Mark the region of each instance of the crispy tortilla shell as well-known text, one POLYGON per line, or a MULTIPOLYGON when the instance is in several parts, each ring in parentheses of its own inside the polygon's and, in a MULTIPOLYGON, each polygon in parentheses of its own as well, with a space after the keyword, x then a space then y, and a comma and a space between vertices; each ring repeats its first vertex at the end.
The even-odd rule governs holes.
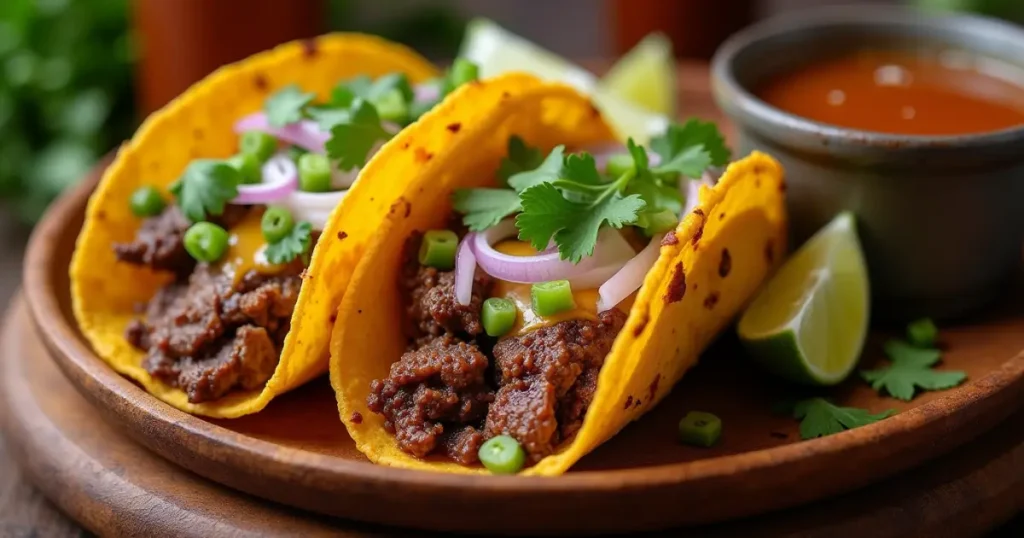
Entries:
MULTIPOLYGON (((141 221, 129 211, 129 196, 141 185, 155 185, 170 199, 167 188, 194 158, 224 158, 236 153, 238 136, 232 131, 235 121, 262 108, 267 96, 284 86, 294 83, 326 100, 338 80, 364 74, 373 77, 403 71, 415 84, 437 75, 435 66, 409 49, 372 36, 356 34, 333 34, 310 40, 289 43, 217 70, 145 121, 131 141, 124 143, 90 200, 70 269, 73 308, 78 324, 98 355, 120 373, 140 383, 148 392, 183 411, 212 417, 229 418, 254 413, 264 408, 273 398, 327 371, 328 341, 337 301, 356 260, 345 251, 363 245, 373 232, 372 222, 381 218, 388 208, 353 200, 350 206, 361 226, 350 227, 348 244, 332 246, 333 260, 348 260, 329 265, 336 276, 313 292, 305 279, 279 363, 271 379, 261 391, 237 392, 211 402, 191 404, 184 392, 153 379, 141 366, 143 354, 124 339, 125 326, 136 316, 135 305, 148 301, 171 276, 117 261, 111 249, 114 243, 131 241, 141 221)), ((316 248, 309 273, 324 263, 316 248)))
MULTIPOLYGON (((338 396, 339 414, 360 451, 377 464, 446 472, 479 473, 485 470, 438 459, 418 459, 402 451, 380 415, 370 412, 366 403, 371 380, 384 378, 407 347, 400 328, 404 313, 398 282, 405 239, 414 231, 446 227, 451 211, 449 196, 453 189, 492 186, 510 134, 520 135, 528 144, 547 150, 560 143, 574 148, 614 140, 614 135, 588 100, 567 86, 541 83, 519 74, 466 87, 398 138, 403 142, 386 147, 374 164, 392 169, 388 174, 412 174, 403 191, 375 183, 376 196, 396 208, 381 222, 379 234, 368 244, 340 306, 331 341, 330 379, 338 396)), ((669 240, 664 242, 656 266, 650 271, 600 373, 598 389, 579 434, 552 454, 521 473, 529 475, 558 475, 662 399, 716 335, 726 327, 784 255, 786 222, 782 169, 772 157, 757 153, 730 166, 716 187, 701 190, 699 207, 682 221, 669 240)), ((320 245, 325 254, 333 248, 327 239, 320 245)))

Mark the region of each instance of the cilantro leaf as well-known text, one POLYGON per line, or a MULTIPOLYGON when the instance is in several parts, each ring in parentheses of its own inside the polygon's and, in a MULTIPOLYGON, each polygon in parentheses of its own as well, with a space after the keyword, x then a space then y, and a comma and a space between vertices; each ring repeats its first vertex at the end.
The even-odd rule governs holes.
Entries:
POLYGON ((300 121, 303 116, 303 109, 312 102, 315 97, 315 93, 305 93, 296 85, 292 84, 283 88, 269 97, 265 103, 265 111, 270 125, 277 127, 282 127, 288 124, 300 121))
POLYGON ((678 215, 684 207, 683 197, 674 181, 664 179, 655 175, 649 168, 649 162, 646 150, 630 139, 627 142, 627 149, 633 161, 635 177, 627 184, 626 189, 627 194, 635 194, 641 197, 646 203, 645 213, 652 214, 664 211, 670 211, 678 215))
POLYGON ((952 388, 962 383, 967 377, 964 371, 936 371, 930 368, 940 360, 941 352, 937 350, 917 348, 899 340, 891 340, 885 344, 885 352, 892 362, 888 368, 860 371, 861 377, 876 390, 884 390, 894 397, 908 402, 914 397, 916 388, 927 390, 940 390, 952 388))
POLYGON ((497 224, 506 217, 521 211, 520 198, 516 192, 508 189, 479 188, 477 189, 458 189, 453 194, 453 206, 456 211, 464 214, 463 223, 473 231, 482 231, 497 224))
POLYGON ((394 90, 398 90, 406 103, 412 102, 414 96, 414 92, 408 80, 407 76, 403 73, 392 73, 378 78, 366 91, 366 95, 357 95, 367 99, 372 102, 375 102, 389 94, 394 90))
POLYGON ((516 218, 520 238, 528 241, 539 250, 543 250, 553 236, 562 258, 577 264, 584 256, 592 255, 601 226, 606 222, 614 228, 620 228, 624 225, 635 223, 639 213, 645 206, 644 201, 637 195, 623 196, 614 190, 608 191, 592 203, 580 203, 567 200, 552 183, 541 183, 525 189, 520 196, 523 211, 516 218))
POLYGON ((560 145, 553 149, 549 155, 545 158, 539 166, 532 170, 520 172, 513 175, 508 179, 508 184, 518 192, 524 191, 531 187, 544 183, 550 183, 558 180, 562 170, 564 162, 564 146, 560 145))
POLYGON ((594 157, 588 153, 570 154, 565 158, 561 175, 565 179, 586 185, 601 185, 604 183, 598 171, 594 157))
POLYGON ((311 241, 312 227, 309 222, 303 221, 295 224, 290 233, 278 241, 272 243, 268 243, 265 251, 265 255, 268 261, 273 264, 280 264, 289 263, 297 257, 304 255, 307 251, 311 241))
POLYGON ((320 129, 325 131, 329 131, 336 125, 350 121, 351 115, 351 111, 346 108, 314 107, 308 107, 306 111, 310 118, 317 122, 320 129))
POLYGON ((368 99, 373 83, 371 78, 365 75, 360 75, 355 77, 339 82, 333 90, 330 105, 334 107, 347 108, 351 106, 355 98, 368 99))
POLYGON ((170 186, 170 190, 176 197, 183 214, 192 222, 206 221, 207 215, 221 215, 227 203, 238 195, 238 184, 242 181, 238 170, 224 161, 209 159, 197 159, 190 163, 182 176, 170 186))
POLYGON ((339 160, 339 168, 344 171, 363 166, 366 162, 369 152, 378 141, 387 140, 392 136, 383 127, 379 116, 375 107, 361 98, 357 98, 353 103, 348 120, 334 125, 331 129, 331 137, 325 145, 329 158, 339 160))
POLYGON ((509 138, 508 145, 507 156, 502 159, 498 172, 498 176, 506 183, 513 176, 519 173, 534 170, 539 167, 544 161, 544 154, 537 148, 528 145, 519 137, 514 135, 509 138))
POLYGON ((801 421, 800 428, 801 438, 805 440, 825 436, 877 422, 894 414, 895 410, 887 410, 877 414, 872 414, 866 410, 852 407, 840 407, 823 398, 817 397, 796 402, 793 408, 793 417, 801 421))
POLYGON ((653 138, 650 145, 651 149, 661 157, 661 164, 655 169, 655 173, 679 173, 691 178, 700 177, 708 166, 721 166, 726 164, 730 157, 730 150, 725 146, 724 139, 714 123, 692 119, 682 125, 673 123, 663 135, 653 138))

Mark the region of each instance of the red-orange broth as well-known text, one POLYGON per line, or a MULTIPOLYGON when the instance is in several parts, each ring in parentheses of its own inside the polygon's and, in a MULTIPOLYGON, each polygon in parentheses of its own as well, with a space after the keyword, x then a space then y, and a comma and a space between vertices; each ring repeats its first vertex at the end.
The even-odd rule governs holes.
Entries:
POLYGON ((836 57, 808 65, 770 80, 756 92, 760 98, 780 109, 819 122, 862 130, 896 134, 921 135, 950 135, 988 132, 1024 125, 1024 71, 999 61, 976 56, 960 51, 927 51, 867 50, 836 57))

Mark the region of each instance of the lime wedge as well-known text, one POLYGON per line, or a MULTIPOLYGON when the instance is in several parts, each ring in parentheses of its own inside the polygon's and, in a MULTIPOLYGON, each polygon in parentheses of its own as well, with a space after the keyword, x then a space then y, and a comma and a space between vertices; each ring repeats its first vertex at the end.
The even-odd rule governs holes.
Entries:
POLYGON ((593 74, 509 31, 486 19, 474 19, 468 24, 460 55, 479 65, 481 78, 489 78, 506 72, 519 71, 533 74, 542 79, 566 83, 593 97, 596 104, 622 138, 631 137, 639 143, 646 144, 651 136, 665 131, 669 120, 661 115, 651 113, 602 87, 593 74))
POLYGON ((671 117, 675 117, 676 93, 676 70, 670 40, 661 33, 654 33, 647 36, 615 64, 611 69, 599 82, 599 88, 610 94, 639 105, 653 112, 671 117))
POLYGON ((752 356, 770 371, 792 381, 816 385, 834 385, 846 378, 857 363, 867 334, 869 317, 869 281, 856 230, 855 217, 850 213, 841 213, 803 245, 780 269, 762 289, 744 313, 738 325, 739 336, 752 356))

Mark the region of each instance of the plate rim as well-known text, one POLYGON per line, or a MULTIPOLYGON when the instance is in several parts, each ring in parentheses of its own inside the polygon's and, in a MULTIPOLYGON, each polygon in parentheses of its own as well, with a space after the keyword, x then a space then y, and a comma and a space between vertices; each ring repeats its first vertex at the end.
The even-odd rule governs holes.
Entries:
MULTIPOLYGON (((73 321, 65 318, 60 307, 59 290, 52 286, 53 260, 59 253, 57 236, 68 233, 68 225, 80 217, 104 167, 112 160, 108 155, 79 185, 67 192, 52 205, 31 235, 24 260, 24 290, 32 321, 64 375, 111 422, 151 450, 181 466, 234 488, 238 486, 196 470, 195 463, 218 464, 241 453, 261 465, 263 473, 282 480, 299 479, 316 487, 319 474, 346 479, 350 488, 427 488, 450 493, 479 488, 504 496, 575 493, 599 495, 644 490, 666 490, 686 484, 695 485, 741 473, 751 473, 804 462, 838 457, 879 442, 891 442, 900 457, 891 457, 887 466, 830 492, 830 496, 876 481, 940 455, 970 440, 967 436, 949 436, 930 451, 918 452, 913 443, 896 443, 892 440, 905 440, 940 421, 952 420, 956 430, 973 427, 986 431, 1024 405, 1024 349, 985 377, 970 382, 953 394, 940 397, 881 422, 821 438, 751 451, 692 461, 633 468, 571 472, 557 478, 460 475, 389 467, 323 455, 246 436, 165 405, 108 367, 79 335, 73 321), (141 423, 154 420, 173 428, 174 437, 183 444, 200 439, 207 444, 199 455, 195 449, 161 446, 145 435, 141 423), (1011 405, 989 405, 982 418, 977 411, 979 403, 992 398, 1011 405), (1012 387, 1020 387, 1014 400, 1012 387)), ((771 510, 802 503, 802 499, 789 503, 773 499, 771 510)))

